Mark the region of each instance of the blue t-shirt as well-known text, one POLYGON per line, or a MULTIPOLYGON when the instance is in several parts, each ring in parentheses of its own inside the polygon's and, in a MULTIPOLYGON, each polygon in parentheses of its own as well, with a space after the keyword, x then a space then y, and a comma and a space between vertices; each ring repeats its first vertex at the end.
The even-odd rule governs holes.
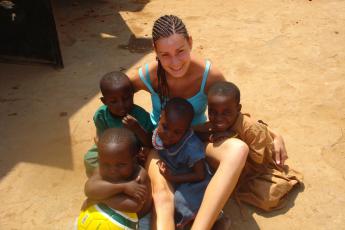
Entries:
POLYGON ((181 141, 177 144, 167 149, 159 150, 158 152, 160 157, 167 165, 174 175, 183 174, 189 173, 193 171, 194 164, 200 160, 205 158, 204 144, 194 133, 192 130, 189 130, 184 136, 181 141))

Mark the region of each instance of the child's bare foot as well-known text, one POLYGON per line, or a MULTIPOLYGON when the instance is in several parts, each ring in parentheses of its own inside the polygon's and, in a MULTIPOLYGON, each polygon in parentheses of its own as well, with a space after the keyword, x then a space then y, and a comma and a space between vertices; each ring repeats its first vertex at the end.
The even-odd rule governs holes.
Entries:
POLYGON ((231 226, 231 219, 227 216, 224 214, 222 214, 222 215, 215 223, 212 228, 212 230, 229 230, 231 226))

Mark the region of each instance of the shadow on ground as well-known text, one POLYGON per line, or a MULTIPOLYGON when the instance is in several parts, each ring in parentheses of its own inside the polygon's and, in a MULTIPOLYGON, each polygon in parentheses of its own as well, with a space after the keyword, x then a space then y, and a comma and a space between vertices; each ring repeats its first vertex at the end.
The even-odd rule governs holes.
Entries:
POLYGON ((286 201, 286 206, 281 209, 275 211, 267 212, 261 210, 249 205, 243 203, 240 207, 237 203, 236 203, 234 199, 230 199, 224 208, 226 214, 230 216, 232 223, 231 230, 259 230, 260 228, 253 215, 257 215, 262 216, 266 218, 270 218, 285 214, 292 208, 294 207, 296 197, 300 193, 304 191, 304 184, 300 184, 293 189, 288 195, 286 201), (240 212, 242 208, 242 213, 240 212))
POLYGON ((104 0, 70 1, 53 1, 54 14, 60 41, 65 68, 61 70, 57 70, 49 66, 39 65, 34 66, 22 65, 0 64, 0 108, 1 112, 0 119, 1 132, 0 145, 0 178, 4 177, 14 167, 20 162, 25 162, 56 167, 66 169, 73 169, 72 143, 90 143, 90 136, 72 137, 75 130, 81 127, 88 127, 87 124, 92 124, 92 114, 74 116, 99 93, 98 84, 100 77, 108 71, 117 70, 125 70, 129 68, 151 50, 141 48, 139 53, 134 49, 129 50, 129 38, 135 36, 127 25, 120 12, 131 11, 140 11, 146 4, 127 1, 108 1, 104 0))

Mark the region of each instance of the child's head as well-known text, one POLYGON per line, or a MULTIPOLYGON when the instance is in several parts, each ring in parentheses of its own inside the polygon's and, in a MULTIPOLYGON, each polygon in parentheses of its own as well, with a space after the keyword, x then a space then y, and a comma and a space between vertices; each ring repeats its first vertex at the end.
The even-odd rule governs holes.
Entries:
POLYGON ((136 155, 139 150, 139 146, 137 140, 135 136, 130 130, 123 128, 112 128, 106 130, 102 135, 99 140, 97 144, 99 151, 99 167, 101 176, 106 180, 116 182, 130 179, 135 171, 136 165, 136 155))
POLYGON ((194 111, 192 105, 186 100, 182 98, 171 98, 167 103, 165 107, 162 111, 160 120, 158 126, 157 132, 162 141, 164 146, 167 147, 171 146, 179 142, 181 139, 189 129, 194 115, 194 111))
POLYGON ((108 107, 112 115, 122 117, 129 113, 133 106, 133 97, 134 91, 131 83, 128 77, 123 73, 118 71, 114 71, 106 74, 103 76, 100 82, 100 87, 103 97, 101 97, 101 101, 108 107))
POLYGON ((217 82, 211 86, 208 92, 208 113, 209 119, 215 131, 224 131, 233 126, 240 112, 242 107, 240 103, 240 91, 238 87, 234 84, 230 82, 217 82))

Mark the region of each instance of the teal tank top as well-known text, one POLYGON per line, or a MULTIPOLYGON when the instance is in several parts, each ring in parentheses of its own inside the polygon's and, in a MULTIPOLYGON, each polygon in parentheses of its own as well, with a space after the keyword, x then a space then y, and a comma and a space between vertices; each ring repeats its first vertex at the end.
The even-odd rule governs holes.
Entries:
MULTIPOLYGON (((208 75, 211 65, 210 61, 207 59, 205 70, 203 74, 203 78, 199 92, 193 96, 187 99, 192 105, 194 110, 194 117, 192 121, 192 125, 200 124, 206 122, 206 117, 205 113, 207 106, 207 96, 204 91, 208 75)), ((150 78, 148 64, 145 64, 145 76, 142 68, 139 68, 139 74, 140 78, 145 85, 149 91, 151 95, 152 108, 152 112, 150 113, 150 117, 152 122, 154 126, 157 126, 160 117, 161 109, 161 104, 159 96, 153 89, 150 78)))

